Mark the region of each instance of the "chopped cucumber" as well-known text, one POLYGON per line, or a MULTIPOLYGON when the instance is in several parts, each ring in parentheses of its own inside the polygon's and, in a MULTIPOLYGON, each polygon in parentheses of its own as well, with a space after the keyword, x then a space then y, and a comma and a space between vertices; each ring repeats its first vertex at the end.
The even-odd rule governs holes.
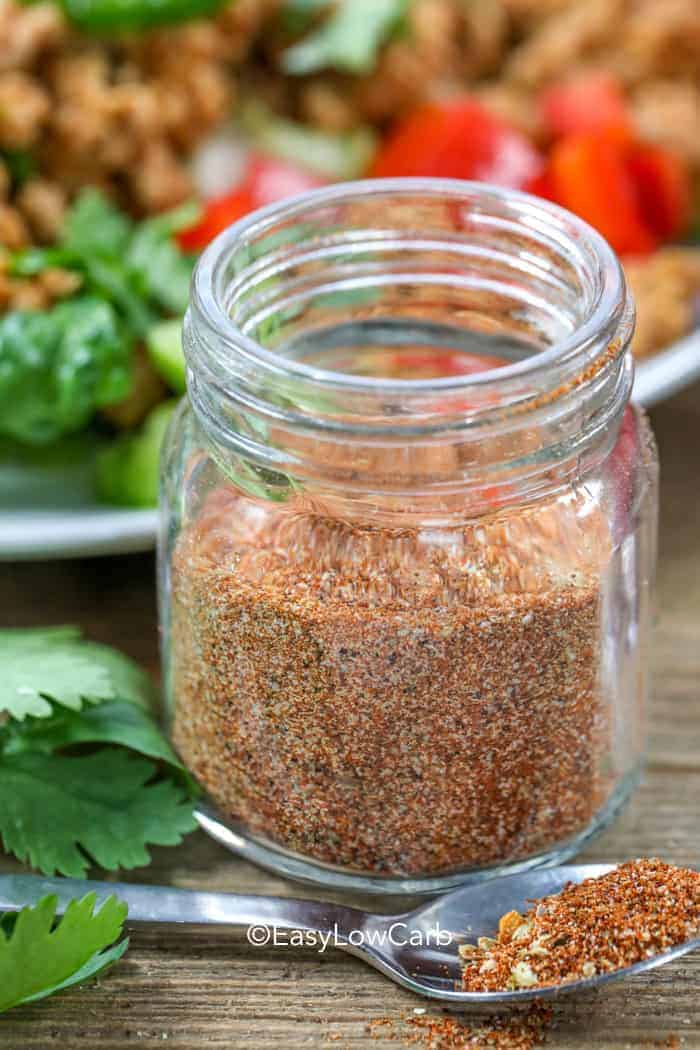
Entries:
POLYGON ((158 373, 174 392, 180 394, 184 393, 186 388, 185 378, 186 370, 186 364, 182 347, 182 323, 180 319, 174 319, 161 322, 153 326, 149 331, 146 337, 146 344, 151 362, 158 373))
POLYGON ((171 416, 178 402, 175 398, 157 406, 149 415, 140 429, 136 433, 122 435, 106 448, 100 451, 97 458, 96 481, 98 497, 104 502, 124 506, 155 506, 158 501, 158 490, 160 451, 171 416))

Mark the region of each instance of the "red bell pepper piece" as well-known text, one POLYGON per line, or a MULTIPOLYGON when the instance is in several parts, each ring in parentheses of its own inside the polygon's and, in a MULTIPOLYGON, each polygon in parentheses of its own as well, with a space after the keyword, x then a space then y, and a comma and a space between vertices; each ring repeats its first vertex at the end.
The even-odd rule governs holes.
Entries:
POLYGON ((473 99, 460 99, 447 102, 424 104, 397 124, 380 149, 369 172, 375 177, 410 176, 433 176, 479 180, 521 189, 536 176, 543 166, 541 155, 526 137, 500 120, 473 99))
POLYGON ((250 188, 242 186, 221 197, 208 200, 205 204, 202 216, 195 225, 176 234, 179 247, 188 252, 198 252, 205 248, 220 232, 255 208, 250 188))
POLYGON ((602 132, 625 140, 633 135, 633 127, 622 86, 613 75, 604 71, 591 71, 546 87, 539 95, 538 106, 542 123, 549 135, 556 139, 564 136, 602 132))
POLYGON ((604 236, 618 253, 641 254, 651 252, 657 245, 658 239, 647 225, 641 206, 634 175, 628 163, 629 153, 627 144, 604 135, 584 134, 564 138, 553 145, 546 179, 553 199, 591 224, 604 236))
POLYGON ((647 225, 661 241, 671 240, 685 233, 690 223, 692 208, 692 194, 690 177, 687 167, 681 158, 665 149, 653 146, 638 146, 631 150, 628 159, 628 166, 635 183, 641 212, 647 225))

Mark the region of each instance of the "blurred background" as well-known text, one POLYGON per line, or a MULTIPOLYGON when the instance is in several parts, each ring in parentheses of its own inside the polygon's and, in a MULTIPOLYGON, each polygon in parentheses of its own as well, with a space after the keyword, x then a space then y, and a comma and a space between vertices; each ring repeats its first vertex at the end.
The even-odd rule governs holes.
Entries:
POLYGON ((175 400, 185 389, 179 327, 196 255, 221 229, 256 207, 328 182, 370 176, 432 175, 483 180, 534 192, 573 210, 600 230, 620 254, 637 301, 638 324, 634 342, 644 403, 651 404, 692 381, 700 371, 697 327, 700 284, 700 6, 696 0, 113 0, 46 0, 37 4, 0 0, 0 557, 142 550, 154 544, 158 449, 175 400))

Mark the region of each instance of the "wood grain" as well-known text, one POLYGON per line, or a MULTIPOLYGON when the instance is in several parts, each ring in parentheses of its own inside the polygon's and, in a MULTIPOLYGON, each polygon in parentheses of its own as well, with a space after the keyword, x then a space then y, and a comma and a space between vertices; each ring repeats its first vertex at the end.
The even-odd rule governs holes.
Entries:
MULTIPOLYGON (((87 1050, 249 1048, 408 1046, 403 1039, 374 1042, 367 1030, 368 1021, 386 1016, 399 1020, 421 1004, 355 959, 335 950, 254 949, 228 932, 134 927, 129 953, 111 973, 96 984, 0 1017, 0 1047, 12 1050, 87 1050)), ((587 849, 585 859, 608 861, 653 854, 681 863, 700 865, 700 464, 696 449, 700 425, 700 386, 657 408, 652 417, 662 458, 662 500, 658 616, 654 653, 655 677, 648 770, 641 788, 620 819, 587 849)), ((0 620, 6 625, 78 622, 95 638, 120 647, 155 672, 157 668, 157 633, 151 556, 116 559, 0 566, 0 620)), ((675 1032, 685 1050, 700 1050, 700 957, 697 953, 674 965, 610 988, 607 992, 559 1003, 547 1045, 557 1050, 600 1047, 609 1050, 647 1047, 675 1032)), ((155 851, 152 866, 129 874, 132 880, 299 896, 304 891, 236 859, 199 833, 179 849, 155 851)), ((14 861, 0 856, 0 870, 19 870, 14 861)))

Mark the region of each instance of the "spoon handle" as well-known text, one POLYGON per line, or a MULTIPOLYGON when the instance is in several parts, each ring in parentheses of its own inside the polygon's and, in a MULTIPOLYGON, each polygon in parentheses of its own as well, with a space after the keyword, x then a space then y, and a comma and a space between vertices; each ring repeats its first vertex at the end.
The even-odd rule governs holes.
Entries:
POLYGON ((128 905, 130 921, 144 922, 198 924, 218 924, 245 929, 255 925, 288 929, 313 930, 327 933, 336 931, 341 937, 353 929, 362 928, 367 915, 361 911, 331 902, 181 889, 163 886, 22 875, 0 875, 0 910, 16 911, 26 906, 35 904, 45 895, 54 894, 58 897, 58 912, 62 914, 70 900, 95 892, 98 904, 110 896, 117 896, 128 905))

